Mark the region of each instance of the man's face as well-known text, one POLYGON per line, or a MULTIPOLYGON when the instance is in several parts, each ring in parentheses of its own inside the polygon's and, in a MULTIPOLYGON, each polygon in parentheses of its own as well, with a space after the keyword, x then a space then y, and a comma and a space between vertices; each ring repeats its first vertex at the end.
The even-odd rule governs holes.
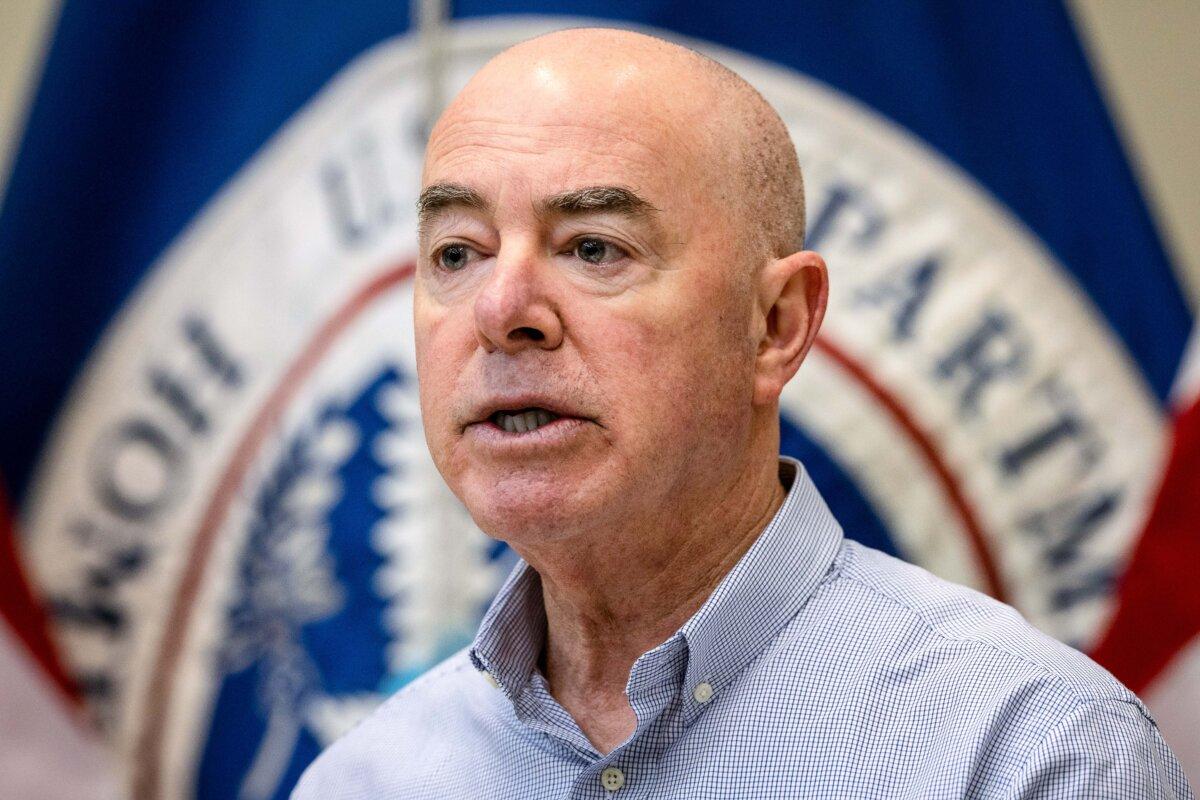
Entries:
POLYGON ((755 342, 750 333, 754 294, 732 230, 720 212, 719 184, 705 177, 711 170, 704 151, 672 109, 649 105, 619 77, 601 77, 605 86, 548 72, 515 91, 485 86, 461 98, 436 128, 426 158, 422 233, 415 303, 417 361, 426 436, 439 470, 485 531, 515 543, 570 535, 575 530, 667 513, 749 437, 755 342))

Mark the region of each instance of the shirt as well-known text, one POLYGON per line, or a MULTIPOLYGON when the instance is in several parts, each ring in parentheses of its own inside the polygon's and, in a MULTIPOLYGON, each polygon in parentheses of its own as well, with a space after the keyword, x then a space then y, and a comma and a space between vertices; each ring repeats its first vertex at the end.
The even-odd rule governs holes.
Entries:
POLYGON ((383 798, 571 798, 599 800, 734 798, 1192 798, 1185 777, 1143 704, 1107 672, 1080 653, 1036 631, 1008 606, 845 538, 800 463, 784 458, 780 473, 794 472, 784 503, 764 531, 693 616, 669 639, 635 660, 626 690, 637 719, 634 734, 606 756, 598 753, 550 691, 537 665, 547 630, 539 576, 519 562, 488 610, 472 645, 404 688, 318 758, 298 783, 293 800, 377 800, 383 798))

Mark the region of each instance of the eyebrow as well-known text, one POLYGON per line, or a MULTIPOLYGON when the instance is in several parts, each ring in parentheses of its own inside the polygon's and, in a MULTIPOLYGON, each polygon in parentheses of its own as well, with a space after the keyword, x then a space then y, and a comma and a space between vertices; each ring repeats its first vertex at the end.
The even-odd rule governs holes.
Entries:
POLYGON ((489 207, 487 201, 476 191, 463 185, 450 183, 441 183, 431 185, 422 190, 417 201, 418 229, 422 233, 434 216, 443 211, 455 207, 463 207, 486 211, 489 207))
POLYGON ((546 199, 541 205, 542 213, 554 213, 566 215, 575 215, 589 213, 614 213, 636 218, 649 218, 657 214, 660 210, 630 189, 619 186, 593 186, 563 192, 546 199))
MULTIPOLYGON (((653 218, 660 210, 629 188, 618 186, 592 186, 567 191, 551 196, 540 203, 539 210, 544 214, 577 215, 589 213, 613 213, 635 218, 653 218)), ((463 207, 487 212, 491 206, 478 192, 464 185, 451 183, 439 183, 428 186, 421 192, 417 202, 418 230, 423 232, 438 213, 453 207, 463 207)))

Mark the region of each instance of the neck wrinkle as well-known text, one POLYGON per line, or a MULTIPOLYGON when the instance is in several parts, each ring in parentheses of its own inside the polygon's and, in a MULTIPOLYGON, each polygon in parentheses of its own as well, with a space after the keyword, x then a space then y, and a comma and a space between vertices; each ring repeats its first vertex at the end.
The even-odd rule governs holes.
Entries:
POLYGON ((669 525, 656 521, 609 536, 591 556, 567 558, 561 562, 530 563, 540 573, 548 629, 541 665, 552 693, 572 713, 623 698, 632 665, 640 655, 656 647, 678 630, 700 607, 768 525, 787 495, 778 476, 778 461, 774 458, 760 470, 743 472, 726 491, 712 493, 714 501, 669 525), (730 498, 744 499, 730 504, 730 498))

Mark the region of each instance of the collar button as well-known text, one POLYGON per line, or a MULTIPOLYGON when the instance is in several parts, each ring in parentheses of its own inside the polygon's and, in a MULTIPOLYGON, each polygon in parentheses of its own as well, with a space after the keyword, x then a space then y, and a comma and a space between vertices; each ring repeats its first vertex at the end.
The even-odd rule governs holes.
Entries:
POLYGON ((693 688, 693 697, 696 702, 702 704, 708 703, 714 695, 714 690, 711 684, 707 682, 700 682, 693 688))

